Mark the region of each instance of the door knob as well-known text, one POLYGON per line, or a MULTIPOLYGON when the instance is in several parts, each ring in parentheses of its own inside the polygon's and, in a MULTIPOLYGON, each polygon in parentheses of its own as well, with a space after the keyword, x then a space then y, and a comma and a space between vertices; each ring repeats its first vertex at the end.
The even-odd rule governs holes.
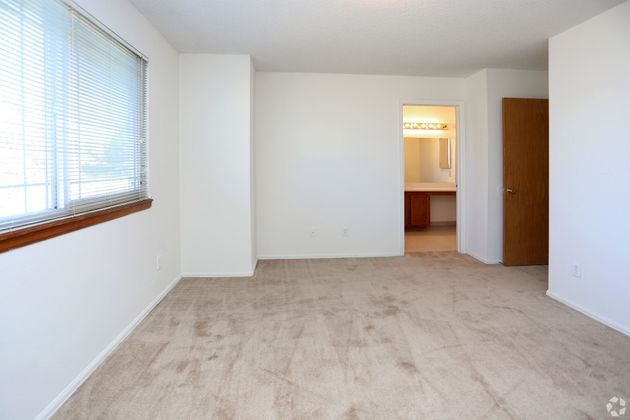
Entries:
POLYGON ((511 194, 515 194, 517 192, 511 188, 507 188, 506 191, 511 194))

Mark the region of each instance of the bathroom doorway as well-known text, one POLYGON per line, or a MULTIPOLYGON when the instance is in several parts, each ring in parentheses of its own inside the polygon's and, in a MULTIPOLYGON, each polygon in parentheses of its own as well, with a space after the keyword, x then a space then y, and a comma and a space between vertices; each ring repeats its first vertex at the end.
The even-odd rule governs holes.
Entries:
POLYGON ((458 164, 459 149, 458 138, 458 105, 427 105, 405 104, 402 107, 402 127, 404 180, 403 184, 404 196, 403 204, 404 234, 404 253, 440 251, 459 251, 458 234, 458 164))

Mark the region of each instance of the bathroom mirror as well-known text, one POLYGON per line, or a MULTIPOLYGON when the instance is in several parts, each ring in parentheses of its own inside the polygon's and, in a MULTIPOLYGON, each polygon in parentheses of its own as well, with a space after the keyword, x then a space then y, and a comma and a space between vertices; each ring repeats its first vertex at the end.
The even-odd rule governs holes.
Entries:
POLYGON ((404 141, 405 177, 405 182, 414 183, 437 183, 454 182, 454 169, 456 165, 455 148, 455 139, 434 137, 428 138, 407 137, 404 141))
POLYGON ((439 138, 439 167, 442 169, 451 169, 451 149, 450 138, 439 138))

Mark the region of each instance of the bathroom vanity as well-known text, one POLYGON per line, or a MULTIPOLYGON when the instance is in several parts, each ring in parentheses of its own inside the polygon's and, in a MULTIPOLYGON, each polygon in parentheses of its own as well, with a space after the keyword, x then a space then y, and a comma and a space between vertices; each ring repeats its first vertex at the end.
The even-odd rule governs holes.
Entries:
POLYGON ((447 195, 452 196, 456 196, 456 185, 452 183, 405 183, 405 229, 412 228, 424 228, 430 226, 431 216, 431 196, 442 196, 447 195))

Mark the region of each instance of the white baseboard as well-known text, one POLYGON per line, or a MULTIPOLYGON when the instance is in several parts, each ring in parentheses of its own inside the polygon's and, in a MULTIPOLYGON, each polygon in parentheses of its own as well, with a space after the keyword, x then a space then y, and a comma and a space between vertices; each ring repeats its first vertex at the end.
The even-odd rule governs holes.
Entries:
POLYGON ((568 299, 562 297, 547 289, 546 295, 551 298, 583 314, 615 330, 625 335, 630 336, 630 327, 621 324, 606 317, 589 310, 578 304, 568 299))
POLYGON ((253 263, 250 271, 242 272, 185 272, 181 274, 181 278, 207 278, 230 277, 252 277, 255 273, 255 272, 259 259, 255 259, 253 263))
POLYGON ((244 271, 240 272, 236 271, 226 272, 219 272, 215 271, 209 272, 183 272, 181 275, 182 278, 201 278, 240 277, 250 277, 254 276, 255 272, 259 259, 260 258, 256 258, 252 263, 251 269, 248 271, 244 271))
POLYGON ((35 418, 37 420, 49 419, 70 397, 83 383, 105 360, 130 334, 176 285, 180 280, 182 276, 178 276, 128 325, 124 328, 122 332, 81 371, 77 377, 70 382, 55 399, 48 404, 35 418))
POLYGON ((260 255, 258 260, 267 260, 290 259, 331 259, 354 258, 370 258, 403 256, 398 252, 393 253, 367 253, 321 254, 297 254, 275 255, 260 255))
POLYGON ((487 259, 478 255, 471 251, 466 251, 464 253, 485 264, 492 265, 501 263, 501 260, 497 259, 496 260, 492 259, 487 259))

